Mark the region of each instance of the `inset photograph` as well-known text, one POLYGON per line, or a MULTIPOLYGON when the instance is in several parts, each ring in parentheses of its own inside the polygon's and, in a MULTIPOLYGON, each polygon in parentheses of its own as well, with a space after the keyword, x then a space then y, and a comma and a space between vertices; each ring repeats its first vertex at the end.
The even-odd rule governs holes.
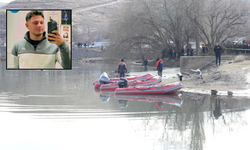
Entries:
POLYGON ((71 41, 71 10, 6 10, 7 18, 6 24, 7 38, 7 51, 6 68, 7 70, 18 69, 72 69, 72 61, 71 57, 72 52, 71 41), (62 14, 64 14, 64 18, 62 18, 62 14))
POLYGON ((61 18, 62 20, 61 24, 71 24, 71 11, 69 10, 65 10, 61 12, 62 16, 61 18))

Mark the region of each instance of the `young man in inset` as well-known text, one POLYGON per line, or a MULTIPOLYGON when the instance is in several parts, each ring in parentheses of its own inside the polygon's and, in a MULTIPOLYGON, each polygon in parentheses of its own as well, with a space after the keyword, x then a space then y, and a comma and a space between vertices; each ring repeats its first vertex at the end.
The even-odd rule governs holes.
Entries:
POLYGON ((23 39, 17 42, 14 46, 11 53, 15 56, 13 64, 13 69, 52 69, 56 67, 56 61, 65 69, 71 69, 71 64, 69 56, 69 48, 67 44, 66 44, 61 36, 58 31, 54 31, 46 36, 46 32, 43 30, 45 29, 44 16, 42 12, 35 10, 31 10, 26 16, 26 23, 25 25, 28 30, 25 35, 23 39))

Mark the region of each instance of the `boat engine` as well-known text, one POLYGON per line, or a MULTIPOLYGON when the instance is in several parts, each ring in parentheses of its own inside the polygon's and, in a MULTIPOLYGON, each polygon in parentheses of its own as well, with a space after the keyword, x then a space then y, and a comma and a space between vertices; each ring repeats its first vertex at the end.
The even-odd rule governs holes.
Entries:
POLYGON ((124 88, 128 87, 128 83, 127 79, 123 78, 120 78, 118 82, 119 89, 120 88, 124 88))
POLYGON ((110 83, 110 80, 106 72, 104 72, 100 77, 99 81, 101 85, 102 84, 106 84, 110 83))
POLYGON ((177 74, 177 75, 179 79, 179 81, 183 81, 182 80, 183 75, 180 73, 177 74))

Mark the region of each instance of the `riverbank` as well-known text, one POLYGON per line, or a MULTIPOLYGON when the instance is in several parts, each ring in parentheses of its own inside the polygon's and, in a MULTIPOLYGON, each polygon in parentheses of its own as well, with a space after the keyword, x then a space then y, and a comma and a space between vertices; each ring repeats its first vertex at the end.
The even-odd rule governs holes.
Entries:
MULTIPOLYGON (((163 60, 164 67, 173 68, 181 67, 180 66, 180 59, 172 59, 165 58, 161 59, 163 60)), ((156 59, 154 60, 149 60, 148 62, 148 66, 155 67, 156 65, 156 61, 157 63, 156 59)))
MULTIPOLYGON (((234 93, 240 93, 241 91, 245 91, 249 89, 250 79, 250 60, 244 60, 239 62, 225 61, 219 66, 214 68, 212 72, 207 72, 202 72, 203 77, 203 81, 202 79, 194 78, 187 78, 183 77, 181 82, 183 86, 182 90, 186 91, 190 91, 206 93, 211 93, 211 90, 216 90, 222 93, 227 93, 227 91, 231 91, 234 93), (213 71, 219 73, 216 73, 220 74, 218 78, 214 77, 215 73, 213 73, 213 71)), ((179 80, 177 76, 173 78, 163 79, 163 80, 161 84, 167 84, 180 81, 179 80)))

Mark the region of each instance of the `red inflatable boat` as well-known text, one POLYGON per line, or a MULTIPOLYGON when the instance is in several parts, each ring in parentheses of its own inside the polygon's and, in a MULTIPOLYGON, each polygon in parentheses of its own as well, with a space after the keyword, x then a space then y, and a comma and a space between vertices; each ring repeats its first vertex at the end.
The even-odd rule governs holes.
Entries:
MULTIPOLYGON (((128 80, 128 83, 132 83, 130 84, 135 83, 144 82, 148 80, 150 80, 155 76, 147 76, 146 78, 142 79, 128 80)), ((111 90, 115 90, 118 86, 118 81, 112 81, 108 84, 102 84, 103 85, 109 85, 116 86, 117 84, 117 87, 113 89, 108 89, 111 90)), ((95 82, 94 88, 97 89, 102 86, 101 85, 100 81, 99 83, 98 81, 96 84, 95 82)))
MULTIPOLYGON (((132 77, 128 77, 125 79, 130 80, 140 80, 145 79, 153 75, 149 73, 141 76, 132 77)), ((117 81, 121 78, 111 78, 110 80, 111 82, 113 81, 117 81)), ((93 81, 93 85, 94 85, 100 81, 98 80, 94 82, 93 81)))
POLYGON ((124 88, 118 88, 115 90, 115 94, 117 95, 132 94, 140 94, 138 95, 147 94, 164 94, 175 93, 182 88, 182 84, 179 82, 175 82, 177 83, 174 83, 166 85, 162 85, 146 86, 140 86, 124 88))
MULTIPOLYGON (((161 82, 162 80, 160 76, 155 76, 153 77, 149 80, 138 80, 128 81, 128 87, 143 86, 149 86, 154 85, 161 82)), ((108 84, 103 84, 100 86, 100 90, 102 91, 107 90, 116 90, 114 89, 119 88, 118 83, 112 83, 108 84)))
POLYGON ((119 100, 124 100, 135 101, 139 101, 156 102, 161 102, 166 103, 172 105, 178 106, 180 107, 182 103, 183 102, 181 98, 180 98, 175 94, 168 94, 164 95, 116 95, 115 98, 119 100))

